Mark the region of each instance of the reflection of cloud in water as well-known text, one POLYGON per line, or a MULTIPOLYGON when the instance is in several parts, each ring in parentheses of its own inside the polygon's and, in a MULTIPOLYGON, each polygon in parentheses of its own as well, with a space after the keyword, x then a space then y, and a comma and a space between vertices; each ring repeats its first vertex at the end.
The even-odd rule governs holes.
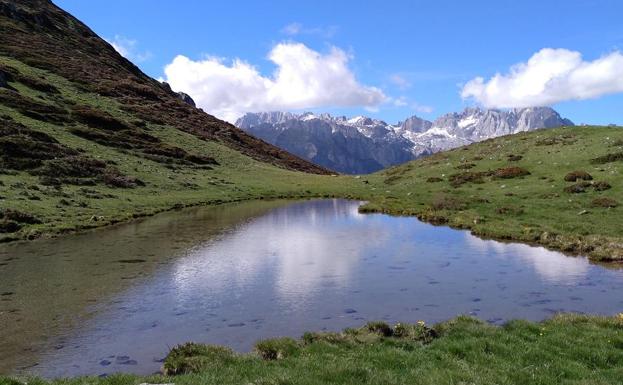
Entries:
POLYGON ((483 240, 465 231, 466 242, 469 246, 480 251, 484 256, 489 257, 494 256, 508 258, 519 258, 531 264, 542 279, 552 282, 570 284, 576 283, 587 275, 589 269, 589 265, 586 259, 581 257, 572 257, 540 247, 516 243, 506 243, 489 240, 483 240))
POLYGON ((208 290, 216 293, 230 290, 232 295, 246 286, 264 278, 273 285, 273 289, 281 300, 292 306, 322 288, 317 287, 320 282, 340 286, 348 281, 356 271, 355 267, 364 251, 387 242, 391 234, 381 221, 352 221, 364 216, 358 212, 359 202, 339 203, 332 201, 322 201, 315 207, 309 208, 309 201, 303 209, 296 204, 275 210, 267 215, 244 225, 215 241, 194 250, 184 258, 179 259, 175 268, 174 278, 180 300, 191 297, 193 293, 208 290))

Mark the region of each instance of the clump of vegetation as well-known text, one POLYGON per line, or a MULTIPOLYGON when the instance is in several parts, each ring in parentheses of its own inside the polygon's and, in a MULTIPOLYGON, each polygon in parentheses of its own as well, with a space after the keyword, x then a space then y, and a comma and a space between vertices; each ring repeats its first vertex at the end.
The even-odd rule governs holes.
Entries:
POLYGON ((105 184, 112 187, 125 188, 134 188, 138 186, 145 186, 145 183, 139 179, 135 177, 123 175, 117 169, 112 167, 108 167, 102 175, 102 179, 105 184))
POLYGON ((564 191, 568 193, 583 193, 587 191, 592 185, 590 182, 583 181, 583 182, 576 183, 572 185, 568 186, 564 188, 564 191))
POLYGON ((583 193, 587 191, 587 190, 591 188, 595 191, 603 191, 607 190, 611 188, 611 186, 608 182, 604 181, 599 181, 591 182, 584 181, 565 187, 564 191, 568 193, 583 193))
POLYGON ((520 215, 524 213, 523 209, 519 207, 509 206, 504 206, 496 208, 496 212, 499 214, 504 215, 520 215))
POLYGON ((58 124, 68 123, 70 120, 68 113, 65 109, 52 104, 44 103, 30 97, 23 95, 16 91, 7 90, 4 92, 0 92, 0 104, 16 110, 25 116, 43 122, 58 124))
POLYGON ((12 170, 33 170, 41 166, 45 160, 52 160, 77 155, 78 152, 61 144, 54 138, 42 132, 31 129, 19 123, 4 118, 0 120, 0 168, 12 170))
POLYGON ((563 135, 558 135, 546 138, 541 139, 536 141, 536 146, 542 146, 565 145, 571 145, 577 142, 576 138, 574 134, 561 134, 563 135))
POLYGON ((450 196, 445 194, 441 194, 434 197, 431 203, 431 207, 435 210, 449 210, 456 211, 465 209, 467 205, 464 201, 456 197, 450 196))
POLYGON ((575 182, 579 180, 581 180, 588 181, 593 179, 593 178, 588 172, 581 170, 576 170, 565 175, 564 180, 570 182, 575 182))
POLYGON ((458 187, 466 183, 484 183, 484 177, 490 175, 490 173, 484 172, 478 172, 468 171, 452 175, 449 177, 450 185, 453 187, 458 187))
MULTIPOLYGON (((11 66, 5 65, 0 65, 0 73, 6 82, 15 82, 20 83, 31 89, 42 92, 52 94, 58 94, 59 90, 53 85, 44 79, 39 79, 35 77, 29 76, 22 73, 17 69, 11 66)), ((13 87, 7 86, 3 87, 16 91, 13 87)))
POLYGON ((392 336, 394 332, 392 328, 385 322, 381 321, 374 321, 366 324, 365 327, 369 331, 383 336, 388 337, 392 336))
POLYGON ((0 210, 0 219, 8 220, 26 224, 39 224, 43 222, 32 214, 31 214, 12 209, 6 209, 0 210))
POLYGON ((10 220, 6 219, 0 219, 0 233, 14 233, 20 230, 23 226, 15 221, 10 220))
POLYGON ((427 184, 428 183, 435 183, 442 182, 443 180, 442 178, 436 177, 430 177, 426 179, 427 184))
POLYGON ((500 168, 495 170, 493 174, 495 178, 507 179, 525 176, 530 175, 529 171, 521 167, 508 167, 504 168, 500 168))
POLYGON ((263 340, 256 343, 254 347, 255 352, 264 360, 279 360, 294 355, 299 351, 300 345, 296 340, 288 337, 283 337, 279 338, 263 340))
POLYGON ((592 186, 595 191, 603 191, 607 190, 611 188, 611 186, 608 182, 604 181, 597 181, 593 183, 592 186))
POLYGON ((303 335, 302 340, 305 345, 310 345, 316 343, 326 343, 332 345, 348 344, 352 342, 352 339, 350 335, 346 333, 324 332, 305 332, 303 335))
POLYGON ((234 352, 230 349, 226 347, 193 343, 189 342, 175 347, 168 354, 163 364, 163 371, 165 375, 178 375, 182 374, 193 373, 232 362, 235 358, 234 352))
POLYGON ((435 328, 427 326, 424 321, 419 321, 415 324, 409 324, 399 323, 394 326, 393 330, 393 334, 395 337, 417 341, 422 343, 427 344, 431 343, 434 339, 439 337, 439 334, 435 328))
POLYGON ((614 208, 618 206, 619 204, 617 201, 611 198, 605 197, 599 197, 592 200, 591 204, 593 207, 614 208))
POLYGON ((507 157, 508 161, 514 162, 519 161, 523 159, 523 156, 519 155, 517 155, 509 154, 507 157))
POLYGON ((457 164, 456 168, 459 169, 467 170, 472 168, 476 166, 476 164, 472 163, 462 163, 458 165, 457 164))
POLYGON ((618 152, 616 153, 609 153, 605 155, 592 159, 591 162, 595 164, 604 164, 623 160, 623 152, 618 152))
POLYGON ((108 113, 100 109, 84 105, 77 105, 72 108, 72 118, 92 128, 117 131, 122 130, 127 130, 131 128, 128 124, 114 117, 108 113))

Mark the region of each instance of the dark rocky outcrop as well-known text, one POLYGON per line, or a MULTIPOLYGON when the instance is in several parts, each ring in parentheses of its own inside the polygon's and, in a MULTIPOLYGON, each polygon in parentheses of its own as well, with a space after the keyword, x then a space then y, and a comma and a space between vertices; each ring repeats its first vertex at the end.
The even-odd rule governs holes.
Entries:
POLYGON ((180 100, 181 100, 187 104, 193 106, 191 107, 196 107, 196 105, 193 99, 187 94, 183 92, 178 92, 177 94, 180 100))

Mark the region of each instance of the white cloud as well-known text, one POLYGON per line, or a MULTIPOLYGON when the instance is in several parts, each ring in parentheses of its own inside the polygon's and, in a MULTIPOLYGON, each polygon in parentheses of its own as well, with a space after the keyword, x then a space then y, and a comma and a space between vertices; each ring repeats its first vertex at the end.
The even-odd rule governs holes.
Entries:
POLYGON ((411 104, 411 108, 417 112, 424 113, 432 113, 434 109, 433 107, 427 105, 423 105, 416 102, 415 102, 411 104))
POLYGON ((430 113, 434 111, 433 107, 415 102, 410 101, 406 96, 401 96, 397 98, 389 98, 389 100, 394 106, 399 107, 408 107, 413 110, 420 113, 430 113))
POLYGON ((404 107, 408 105, 409 103, 406 97, 403 96, 393 99, 393 104, 397 107, 404 107))
POLYGON ((623 55, 618 50, 593 61, 584 61, 580 52, 563 49, 557 49, 545 48, 534 54, 527 62, 517 64, 511 67, 509 73, 504 75, 498 73, 487 81, 480 77, 474 78, 463 87, 461 94, 462 98, 472 98, 486 107, 493 108, 506 108, 536 106, 546 106, 567 100, 578 100, 595 98, 609 94, 623 92, 623 55))
POLYGON ((399 89, 404 90, 405 90, 411 87, 411 82, 403 76, 399 74, 394 74, 390 75, 389 80, 392 84, 396 85, 399 89))
POLYGON ((285 26, 282 30, 282 32, 288 35, 296 35, 300 33, 302 29, 302 24, 298 23, 294 22, 296 23, 291 23, 285 26))
POLYGON ((360 84, 348 66, 350 58, 345 52, 333 46, 327 54, 321 54, 300 43, 282 43, 277 45, 269 52, 268 59, 278 67, 271 76, 263 76, 253 65, 236 58, 229 66, 223 59, 211 57, 204 60, 195 61, 180 55, 165 67, 166 80, 174 90, 185 92, 192 96, 196 103, 206 111, 218 117, 232 122, 246 112, 253 112, 271 110, 285 110, 327 107, 363 107, 374 108, 388 99, 380 89, 360 84))
POLYGON ((320 36, 326 38, 331 38, 336 34, 338 30, 338 26, 316 27, 305 27, 302 23, 294 22, 289 24, 282 28, 281 32, 289 36, 304 35, 315 35, 320 36))
POLYGON ((114 39, 106 39, 107 42, 112 45, 115 50, 121 55, 130 60, 137 63, 143 62, 150 59, 153 55, 148 51, 139 52, 137 49, 137 41, 120 35, 115 35, 114 39))

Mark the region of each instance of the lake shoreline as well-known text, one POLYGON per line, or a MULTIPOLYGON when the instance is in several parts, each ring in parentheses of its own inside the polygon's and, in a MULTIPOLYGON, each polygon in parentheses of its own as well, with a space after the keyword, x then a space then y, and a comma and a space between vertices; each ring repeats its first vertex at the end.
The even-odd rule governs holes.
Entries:
POLYGON ((171 207, 157 208, 151 211, 132 213, 129 217, 109 218, 104 222, 100 219, 86 225, 79 225, 73 228, 53 229, 37 232, 32 235, 25 234, 19 238, 6 237, 0 239, 0 245, 5 244, 36 241, 40 239, 55 239, 66 236, 70 236, 95 230, 109 228, 115 226, 128 224, 163 213, 189 208, 206 207, 213 207, 222 205, 253 201, 336 199, 356 200, 366 202, 359 207, 360 213, 374 213, 406 217, 414 217, 423 222, 437 226, 444 226, 459 230, 469 230, 471 234, 485 240, 494 240, 500 242, 518 243, 545 248, 552 251, 556 251, 572 257, 586 257, 593 262, 616 267, 623 264, 623 245, 601 237, 586 237, 544 233, 521 236, 515 233, 501 235, 497 233, 496 229, 477 228, 478 222, 474 223, 465 222, 459 215, 446 215, 436 212, 432 214, 427 210, 416 211, 406 210, 401 207, 393 207, 385 206, 370 197, 359 197, 348 194, 337 194, 328 196, 324 195, 287 195, 224 199, 184 203, 179 203, 171 207))
POLYGON ((189 343, 175 346, 164 360, 161 373, 145 376, 117 373, 105 376, 93 377, 44 379, 36 377, 0 376, 0 384, 52 384, 56 385, 105 384, 134 385, 140 383, 179 383, 206 384, 277 383, 308 384, 327 381, 338 384, 349 384, 366 382, 408 384, 416 382, 423 384, 454 384, 457 380, 503 383, 523 383, 528 380, 559 381, 561 376, 575 381, 582 380, 604 384, 617 384, 623 373, 623 313, 612 316, 595 316, 566 313, 538 322, 511 320, 500 326, 488 324, 474 317, 462 316, 432 325, 423 323, 390 325, 384 322, 369 322, 363 326, 338 332, 307 332, 299 339, 284 337, 257 341, 251 353, 236 353, 227 347, 189 343))

